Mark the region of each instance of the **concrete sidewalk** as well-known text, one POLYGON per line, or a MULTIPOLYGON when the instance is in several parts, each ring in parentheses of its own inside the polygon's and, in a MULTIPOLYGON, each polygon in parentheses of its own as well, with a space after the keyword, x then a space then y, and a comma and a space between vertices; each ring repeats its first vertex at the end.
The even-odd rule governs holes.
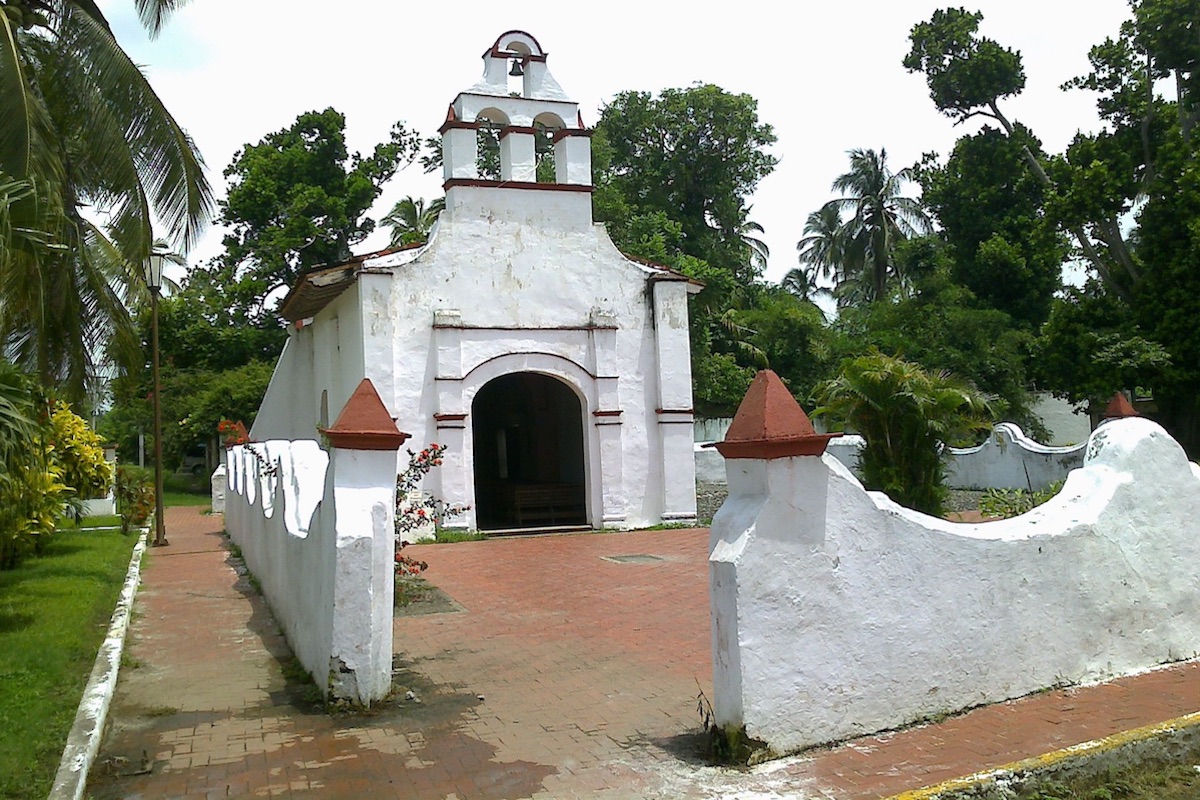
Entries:
POLYGON ((537 537, 418 547, 406 551, 431 564, 425 576, 450 598, 439 613, 396 617, 395 630, 397 700, 366 714, 328 714, 307 702, 296 682, 283 676, 289 653, 265 605, 229 555, 220 517, 201 516, 195 508, 168 509, 169 548, 149 551, 112 719, 88 792, 95 798, 213 797, 554 798, 800 797, 853 799, 886 797, 1200 710, 1200 666, 1192 662, 1095 687, 1048 692, 901 732, 875 736, 739 772, 704 766, 696 705, 699 691, 711 696, 706 530, 689 530, 537 537))

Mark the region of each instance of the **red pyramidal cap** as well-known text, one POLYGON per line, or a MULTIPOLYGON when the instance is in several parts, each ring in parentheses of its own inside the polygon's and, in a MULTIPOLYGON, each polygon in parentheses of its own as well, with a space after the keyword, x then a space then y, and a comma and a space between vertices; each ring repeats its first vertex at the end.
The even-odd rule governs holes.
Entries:
POLYGON ((357 450, 396 450, 410 438, 409 434, 399 431, 370 380, 364 378, 346 403, 332 427, 321 431, 335 448, 357 450))
POLYGON ((1104 419, 1122 418, 1127 417, 1140 416, 1122 392, 1116 392, 1108 404, 1103 415, 1104 419))
POLYGON ((758 373, 742 401, 724 440, 716 444, 716 448, 724 458, 770 459, 806 455, 821 455, 825 450, 829 440, 842 434, 817 434, 808 417, 775 372, 764 369, 758 373))

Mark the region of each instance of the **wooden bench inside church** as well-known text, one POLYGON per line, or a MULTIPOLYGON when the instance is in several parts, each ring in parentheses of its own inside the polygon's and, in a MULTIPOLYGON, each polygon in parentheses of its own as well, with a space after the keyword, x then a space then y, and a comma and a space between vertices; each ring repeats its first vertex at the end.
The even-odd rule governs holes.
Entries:
POLYGON ((511 504, 516 524, 522 526, 533 524, 563 524, 582 523, 586 521, 583 485, 579 483, 523 483, 511 485, 511 504))

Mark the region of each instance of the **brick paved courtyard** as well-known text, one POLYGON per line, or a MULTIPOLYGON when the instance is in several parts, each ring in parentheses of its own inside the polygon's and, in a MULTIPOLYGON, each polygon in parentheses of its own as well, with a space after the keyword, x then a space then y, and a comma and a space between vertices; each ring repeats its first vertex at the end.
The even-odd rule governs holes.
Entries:
POLYGON ((697 692, 711 693, 705 530, 530 537, 412 548, 408 552, 431 564, 426 576, 452 600, 448 611, 395 619, 397 701, 366 714, 326 713, 305 700, 297 682, 283 674, 288 652, 266 607, 227 550, 220 519, 180 507, 168 510, 169 548, 149 552, 110 729, 88 789, 94 798, 227 797, 572 798, 772 797, 877 799, 1200 709, 1200 668, 1192 662, 1095 687, 1045 693, 902 732, 871 737, 743 771, 707 767, 699 757, 697 692))

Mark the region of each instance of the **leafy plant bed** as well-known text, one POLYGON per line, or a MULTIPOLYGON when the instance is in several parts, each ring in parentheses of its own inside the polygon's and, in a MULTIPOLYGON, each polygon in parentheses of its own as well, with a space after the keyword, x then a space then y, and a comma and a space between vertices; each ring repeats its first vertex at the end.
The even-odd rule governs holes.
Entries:
POLYGON ((461 611, 463 609, 440 589, 419 575, 396 576, 394 603, 395 608, 394 616, 401 617, 461 611))
POLYGON ((112 530, 88 531, 64 528, 50 537, 42 555, 28 557, 17 569, 0 573, 0 686, 5 687, 0 694, 0 799, 46 798, 82 693, 123 584, 135 539, 112 530))

